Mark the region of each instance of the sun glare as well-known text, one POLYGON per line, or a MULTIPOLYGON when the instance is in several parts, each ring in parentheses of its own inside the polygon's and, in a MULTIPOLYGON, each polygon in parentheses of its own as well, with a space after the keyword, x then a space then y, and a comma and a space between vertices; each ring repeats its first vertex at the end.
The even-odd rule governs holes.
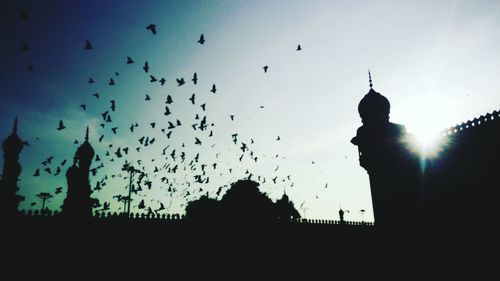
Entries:
POLYGON ((446 145, 446 137, 440 135, 438 131, 434 130, 426 129, 422 129, 420 130, 413 130, 409 131, 410 136, 410 140, 408 141, 410 145, 410 149, 422 157, 428 159, 437 157, 446 145))

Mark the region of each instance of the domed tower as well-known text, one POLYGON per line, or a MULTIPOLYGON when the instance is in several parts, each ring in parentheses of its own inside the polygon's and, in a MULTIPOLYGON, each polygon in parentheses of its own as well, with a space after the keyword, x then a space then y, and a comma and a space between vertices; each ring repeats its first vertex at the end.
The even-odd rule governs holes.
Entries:
POLYGON ((299 213, 296 209, 293 203, 289 198, 285 190, 281 198, 276 201, 275 206, 276 206, 278 219, 285 221, 288 221, 292 219, 298 219, 301 217, 299 213))
POLYGON ((89 182, 89 170, 94 155, 94 151, 88 140, 88 128, 87 126, 85 141, 77 150, 75 154, 73 165, 68 169, 66 174, 68 186, 66 199, 64 201, 62 207, 62 214, 66 217, 72 220, 82 220, 91 218, 92 214, 92 201, 90 197, 91 189, 89 182))
POLYGON ((75 156, 78 160, 80 169, 83 170, 84 173, 88 175, 89 169, 90 171, 90 166, 95 153, 94 150, 88 141, 89 129, 87 126, 85 140, 84 142, 78 149, 75 156))
POLYGON ((363 124, 357 131, 356 136, 350 141, 358 147, 360 165, 366 170, 369 175, 373 208, 376 226, 389 227, 408 225, 412 225, 419 222, 421 203, 418 158, 411 153, 406 144, 408 137, 404 126, 389 122, 390 104, 387 98, 374 90, 370 72, 369 73, 369 92, 363 97, 358 106, 358 111, 363 124))
POLYGON ((17 209, 20 201, 24 201, 24 197, 16 194, 19 189, 17 185, 18 178, 22 170, 20 164, 18 163, 19 155, 23 148, 23 143, 17 134, 17 116, 14 122, 12 134, 3 142, 4 160, 4 164, 2 178, 0 181, 0 217, 5 218, 11 218, 17 215, 17 209))

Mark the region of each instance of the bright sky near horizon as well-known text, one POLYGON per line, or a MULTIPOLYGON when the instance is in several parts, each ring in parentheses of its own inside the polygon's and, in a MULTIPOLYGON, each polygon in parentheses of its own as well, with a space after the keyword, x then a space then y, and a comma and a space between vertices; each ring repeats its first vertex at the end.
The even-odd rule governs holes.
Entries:
POLYGON ((338 219, 338 207, 349 210, 346 220, 373 220, 368 174, 359 166, 356 147, 349 142, 361 124, 357 109, 358 102, 368 91, 368 67, 372 74, 374 89, 387 97, 391 104, 391 121, 405 125, 409 131, 424 137, 454 125, 500 108, 500 1, 118 1, 8 1, 1 5, 0 135, 3 139, 10 134, 14 117, 19 116, 19 137, 29 142, 19 156, 23 169, 18 186, 26 197, 20 209, 40 209, 41 203, 35 194, 50 191, 54 196, 47 205, 56 211, 62 203, 66 187, 65 173, 78 146, 73 140, 83 141, 86 126, 90 126, 90 141, 104 166, 91 180, 92 188, 107 175, 106 186, 91 195, 102 202, 110 202, 112 211, 120 211, 123 205, 112 196, 127 194, 125 174, 121 170, 122 162, 140 160, 154 185, 134 195, 131 209, 138 212, 137 204, 142 200, 154 210, 163 202, 168 213, 183 212, 186 202, 208 192, 213 198, 220 187, 252 174, 272 199, 280 198, 284 190, 304 217, 315 219, 338 219), (137 152, 141 136, 155 138, 155 142, 137 152), (209 126, 205 131, 192 129, 205 115, 209 126), (196 183, 193 176, 203 174, 202 168, 209 183, 196 183), (149 75, 166 79, 165 85, 150 82, 149 75), (114 154, 118 147, 130 149, 121 159, 114 154), (104 122, 101 113, 109 111, 113 122, 104 122), (146 29, 151 22, 157 25, 156 36, 146 29), (53 174, 63 160, 67 161, 58 177, 53 174), (55 157, 49 166, 41 164, 49 155, 55 157), (160 131, 178 120, 183 125, 160 131), (29 18, 23 21, 19 12, 25 8, 29 18), (84 51, 85 40, 89 40, 94 48, 84 51), (187 83, 179 87, 175 79, 183 77, 187 83), (57 131, 59 121, 63 119, 66 129, 57 131), (191 80, 195 71, 199 77, 196 86, 191 80), (111 100, 116 100, 116 111, 110 111, 111 100), (21 51, 22 42, 30 46, 28 51, 21 51), (149 63, 149 73, 142 69, 145 61, 149 63), (164 116, 165 106, 169 107, 172 115, 164 116), (189 165, 197 153, 200 162, 189 165), (206 44, 196 43, 202 33, 206 44), (239 139, 235 145, 231 136, 236 133, 239 139), (166 173, 176 164, 177 173, 166 173), (196 97, 194 106, 189 99, 194 92, 196 97), (140 125, 131 132, 128 127, 136 123, 140 125), (63 187, 63 193, 55 194, 56 187, 63 187), (217 88, 216 94, 209 91, 214 83, 217 88), (32 73, 25 68, 28 64, 34 65, 32 73), (242 142, 248 146, 248 151, 241 151, 242 142), (164 104, 169 94, 173 104, 164 104), (126 64, 129 55, 135 63, 126 64), (116 85, 107 85, 111 77, 116 85), (40 168, 40 177, 32 176, 40 168), (51 167, 52 175, 43 170, 51 167), (175 148, 175 161, 170 155, 175 148), (110 130, 118 126, 116 135, 110 130), (195 144, 197 137, 203 144, 195 144))

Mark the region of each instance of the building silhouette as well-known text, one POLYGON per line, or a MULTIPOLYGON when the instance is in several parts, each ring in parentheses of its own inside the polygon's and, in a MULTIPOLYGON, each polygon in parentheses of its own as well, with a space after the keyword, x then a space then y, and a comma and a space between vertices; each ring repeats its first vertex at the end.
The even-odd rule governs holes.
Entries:
POLYGON ((19 202, 24 200, 23 196, 16 194, 19 190, 17 185, 18 179, 22 169, 18 161, 19 157, 24 145, 17 133, 17 118, 16 116, 14 123, 12 132, 7 139, 3 142, 4 162, 2 177, 0 181, 0 218, 5 219, 12 219, 16 217, 18 213, 18 208, 19 202))
POLYGON ((370 90, 359 103, 358 110, 363 123, 351 142, 358 147, 360 164, 369 174, 373 208, 376 226, 385 227, 420 227, 423 222, 428 227, 447 227, 471 222, 485 226, 498 218, 499 212, 497 203, 500 193, 500 164, 498 160, 500 155, 500 115, 497 110, 443 131, 436 141, 439 153, 430 158, 413 151, 413 138, 402 125, 389 122, 390 104, 387 98, 374 90, 370 74, 370 90))
POLYGON ((377 226, 384 227, 413 225, 419 221, 422 213, 422 198, 418 166, 419 158, 407 149, 409 136, 404 126, 389 121, 390 105, 388 99, 373 89, 372 81, 370 76, 370 90, 362 99, 358 105, 358 109, 363 125, 357 129, 357 135, 350 141, 358 147, 360 165, 368 172, 370 183, 374 217, 377 226))

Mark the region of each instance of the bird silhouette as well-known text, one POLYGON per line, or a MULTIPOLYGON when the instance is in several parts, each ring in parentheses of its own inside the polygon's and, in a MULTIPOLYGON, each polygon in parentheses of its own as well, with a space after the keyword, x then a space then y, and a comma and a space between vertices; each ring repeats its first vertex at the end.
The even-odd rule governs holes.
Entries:
POLYGON ((118 128, 119 127, 114 127, 111 129, 114 134, 116 134, 116 132, 118 128))
POLYGON ((87 50, 89 50, 93 48, 93 47, 88 39, 87 41, 86 39, 84 49, 87 50))
POLYGON ((99 139, 99 142, 102 142, 104 135, 101 135, 99 139))
POLYGON ((216 92, 216 86, 214 83, 211 90, 211 92, 215 94, 216 92))
POLYGON ((59 123, 57 130, 59 131, 65 129, 66 127, 64 125, 62 120, 60 120, 59 123))
POLYGON ((201 104, 200 106, 204 112, 206 107, 206 106, 205 102, 204 104, 201 104))
POLYGON ((133 59, 129 56, 127 56, 127 62, 125 63, 129 64, 133 64, 134 63, 133 59))
POLYGON ((152 23, 150 24, 146 27, 146 29, 151 31, 153 35, 156 35, 157 31, 156 29, 156 25, 152 23))
POLYGON ((196 136, 195 139, 195 144, 200 145, 202 144, 200 138, 199 140, 196 136))
POLYGON ((62 192, 62 187, 57 187, 55 193, 56 194, 58 194, 62 192))
POLYGON ((147 61, 145 61, 143 68, 143 70, 146 72, 144 73, 148 73, 149 69, 149 66, 147 61))
POLYGON ((86 105, 85 104, 81 104, 80 107, 84 110, 86 110, 86 105))
POLYGON ((280 136, 277 136, 277 140, 276 138, 277 141, 281 140, 280 136))
POLYGON ((161 78, 159 81, 162 86, 165 84, 166 80, 165 78, 161 78))
POLYGON ((194 106, 195 103, 195 93, 193 93, 191 97, 189 99, 194 106))
POLYGON ((153 123, 150 123, 151 127, 154 128, 155 128, 156 123, 155 122, 151 122, 153 123))
POLYGON ((115 85, 115 83, 113 79, 114 78, 110 78, 110 80, 108 84, 108 85, 112 85, 110 86, 115 85))
POLYGON ((21 51, 26 51, 30 50, 30 49, 29 45, 25 43, 21 43, 20 46, 21 44, 21 51))
POLYGON ((152 75, 150 75, 150 82, 156 82, 157 81, 156 77, 155 77, 152 75))
POLYGON ((94 93, 93 96, 97 98, 99 98, 99 93, 94 93))
POLYGON ((234 120, 234 115, 230 115, 230 118, 233 122, 234 120))
POLYGON ((164 115, 167 116, 171 114, 171 112, 168 106, 165 106, 165 110, 164 115))
POLYGON ((178 77, 176 80, 178 84, 178 86, 181 86, 185 84, 185 82, 184 78, 181 77, 180 80, 178 77))
POLYGON ((193 75, 193 78, 191 79, 196 86, 198 80, 196 71, 193 75))
POLYGON ((205 43, 204 34, 201 34, 199 40, 197 42, 200 44, 204 44, 205 43))
POLYGON ((36 169, 34 175, 32 176, 36 177, 40 176, 40 170, 38 169, 36 169))
POLYGON ((113 112, 115 111, 116 107, 116 105, 115 100, 112 100, 110 101, 111 105, 110 107, 113 112))
POLYGON ((299 44, 296 49, 296 51, 298 51, 302 50, 301 45, 299 44))
POLYGON ((89 78, 88 81, 89 84, 93 84, 95 81, 91 78, 89 78))
POLYGON ((22 20, 28 20, 29 18, 29 16, 26 10, 24 10, 24 9, 20 11, 20 16, 22 20))
POLYGON ((263 67, 265 73, 267 73, 268 67, 267 65, 263 67))
POLYGON ((167 99, 165 103, 168 104, 172 104, 173 102, 173 100, 171 96, 169 95, 167 95, 167 99))
POLYGON ((150 99, 149 95, 146 94, 145 100, 150 100, 150 99))

